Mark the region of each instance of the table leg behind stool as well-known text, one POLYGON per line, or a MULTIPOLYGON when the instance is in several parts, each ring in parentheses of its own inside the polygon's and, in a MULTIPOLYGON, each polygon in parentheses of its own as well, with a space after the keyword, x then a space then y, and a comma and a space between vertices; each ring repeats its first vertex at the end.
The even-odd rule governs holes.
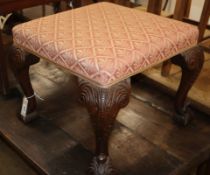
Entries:
POLYGON ((198 46, 197 47, 190 49, 182 54, 176 56, 172 58, 172 63, 177 65, 181 67, 182 71, 182 75, 181 80, 175 99, 175 111, 176 113, 174 117, 175 121, 183 125, 187 125, 189 122, 191 118, 191 116, 187 107, 186 101, 187 95, 193 84, 196 80, 202 68, 204 60, 204 54, 202 49, 198 46))
POLYGON ((96 153, 95 151, 96 156, 94 158, 89 171, 89 174, 100 175, 108 175, 115 174, 110 163, 109 155, 108 150, 108 146, 109 138, 113 128, 116 117, 120 109, 124 107, 128 104, 129 100, 130 92, 130 80, 125 80, 107 89, 103 88, 96 87, 89 83, 83 80, 79 80, 79 84, 81 97, 81 101, 85 104, 90 115, 93 126, 95 132, 96 140, 96 153))
POLYGON ((82 1, 80 0, 72 0, 73 8, 77 8, 82 6, 82 1))
POLYGON ((24 123, 29 122, 36 117, 35 113, 36 109, 36 101, 33 89, 30 81, 29 70, 30 66, 38 62, 39 62, 39 58, 37 57, 26 53, 24 50, 16 48, 13 48, 9 57, 11 68, 24 93, 25 97, 29 97, 27 99, 26 116, 20 115, 20 117, 23 121, 24 123))
POLYGON ((0 28, 0 93, 4 93, 2 94, 6 95, 8 91, 9 85, 7 70, 7 66, 5 57, 4 52, 3 45, 2 36, 2 32, 0 28))

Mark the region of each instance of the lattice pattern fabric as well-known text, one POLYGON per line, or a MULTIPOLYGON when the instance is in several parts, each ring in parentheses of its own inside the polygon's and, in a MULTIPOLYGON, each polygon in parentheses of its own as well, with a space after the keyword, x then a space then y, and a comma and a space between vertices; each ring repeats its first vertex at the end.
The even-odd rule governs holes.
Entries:
POLYGON ((198 33, 198 28, 175 20, 166 18, 124 7, 110 3, 103 2, 73 10, 38 19, 16 26, 13 30, 14 40, 14 44, 18 47, 24 48, 29 52, 46 59, 67 69, 74 74, 92 82, 101 87, 107 87, 163 61, 191 47, 197 43, 198 33))

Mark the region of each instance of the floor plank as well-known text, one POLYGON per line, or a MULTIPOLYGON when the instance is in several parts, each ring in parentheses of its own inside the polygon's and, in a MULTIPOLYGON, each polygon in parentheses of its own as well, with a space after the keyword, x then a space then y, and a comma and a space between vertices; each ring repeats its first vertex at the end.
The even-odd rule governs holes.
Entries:
POLYGON ((7 101, 0 101, 0 120, 1 118, 0 127, 0 132, 7 141, 25 158, 42 174, 56 175, 61 174, 70 174, 81 175, 85 172, 91 157, 91 153, 86 150, 66 133, 62 129, 58 128, 49 121, 42 118, 34 122, 29 125, 25 125, 16 118, 16 113, 19 106, 18 104, 21 100, 11 100, 7 101), (14 110, 7 110, 11 108, 14 110))
POLYGON ((27 163, 20 158, 14 150, 5 143, 3 139, 0 138, 0 174, 3 175, 12 175, 16 174, 23 175, 37 175, 37 173, 30 167, 29 167, 27 163))

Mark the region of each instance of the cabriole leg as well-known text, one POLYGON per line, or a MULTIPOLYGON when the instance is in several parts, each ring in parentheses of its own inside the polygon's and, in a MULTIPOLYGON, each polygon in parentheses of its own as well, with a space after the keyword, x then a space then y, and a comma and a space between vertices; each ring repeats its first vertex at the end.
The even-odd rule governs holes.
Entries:
POLYGON ((191 116, 186 101, 187 95, 193 84, 198 77, 199 74, 202 68, 204 60, 204 54, 202 49, 198 46, 187 51, 182 54, 176 56, 172 58, 172 63, 173 63, 181 67, 182 71, 182 75, 180 84, 177 93, 176 92, 175 102, 174 107, 175 105, 175 110, 176 114, 174 116, 175 121, 183 125, 187 125, 191 119, 191 116))
POLYGON ((22 89, 25 96, 23 103, 21 112, 20 117, 21 120, 26 123, 31 121, 32 120, 37 117, 36 112, 36 105, 37 105, 34 93, 30 80, 29 71, 29 67, 34 64, 38 62, 39 62, 39 58, 30 54, 28 54, 23 50, 18 48, 14 48, 13 46, 10 57, 9 57, 11 68, 14 74, 22 89))
POLYGON ((81 97, 81 101, 85 104, 90 115, 92 124, 95 132, 96 140, 96 147, 95 156, 89 170, 89 174, 98 175, 110 175, 115 173, 111 165, 109 156, 108 147, 109 138, 113 128, 117 114, 118 114, 119 110, 127 105, 129 101, 130 89, 130 80, 125 80, 107 89, 103 88, 96 87, 89 83, 83 80, 79 80, 79 84, 81 97))

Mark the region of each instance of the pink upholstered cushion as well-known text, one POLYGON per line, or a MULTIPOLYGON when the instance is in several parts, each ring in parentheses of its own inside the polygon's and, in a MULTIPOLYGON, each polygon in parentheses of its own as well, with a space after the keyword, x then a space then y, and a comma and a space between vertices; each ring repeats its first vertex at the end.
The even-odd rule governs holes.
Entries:
POLYGON ((107 87, 132 75, 136 74, 177 54, 196 44, 198 35, 198 31, 196 27, 177 21, 158 16, 113 4, 104 2, 92 5, 46 17, 35 20, 16 26, 13 30, 14 38, 14 42, 17 47, 21 47, 34 54, 51 61, 67 69, 74 74, 92 82, 101 87, 107 87))

